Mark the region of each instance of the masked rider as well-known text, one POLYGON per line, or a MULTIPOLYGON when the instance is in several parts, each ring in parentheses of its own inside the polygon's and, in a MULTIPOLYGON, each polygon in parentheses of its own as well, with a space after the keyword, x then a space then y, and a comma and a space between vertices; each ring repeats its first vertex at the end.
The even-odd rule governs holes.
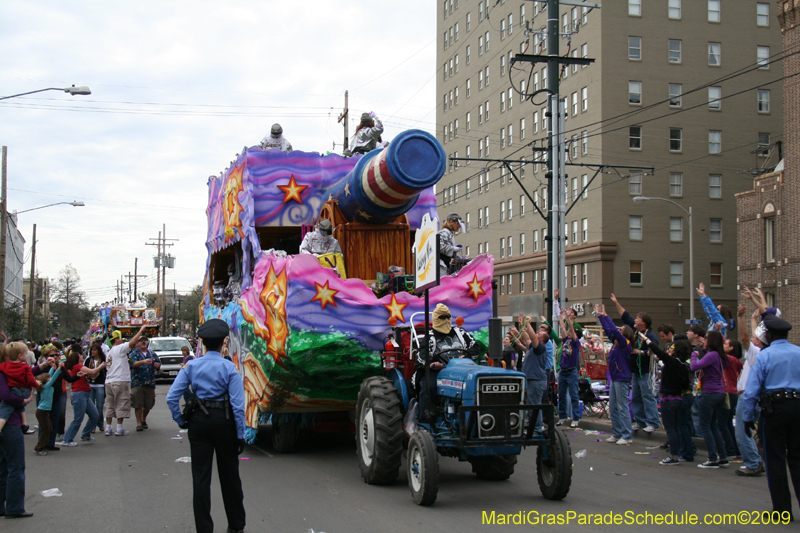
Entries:
POLYGON ((286 153, 293 151, 292 146, 289 142, 283 135, 283 130, 280 124, 276 123, 271 126, 270 135, 264 137, 260 143, 261 148, 265 150, 276 148, 286 153))
POLYGON ((300 247, 300 253, 319 255, 330 253, 342 253, 340 245, 337 239, 332 236, 332 225, 330 220, 322 218, 319 222, 315 230, 306 234, 300 247))

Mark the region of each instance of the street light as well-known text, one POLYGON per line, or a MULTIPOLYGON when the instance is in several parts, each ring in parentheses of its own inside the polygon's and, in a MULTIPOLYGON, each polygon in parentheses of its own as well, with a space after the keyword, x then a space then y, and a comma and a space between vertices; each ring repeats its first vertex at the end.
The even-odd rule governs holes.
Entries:
POLYGON ((688 215, 689 227, 689 252, 690 274, 690 319, 692 324, 696 320, 695 315, 694 280, 693 241, 692 206, 689 206, 688 210, 676 202, 669 199, 657 197, 636 196, 632 199, 635 203, 652 200, 658 200, 670 203, 680 208, 688 215))
POLYGON ((85 206, 85 203, 81 201, 75 201, 71 202, 61 202, 50 204, 29 209, 21 211, 14 211, 17 215, 35 210, 41 209, 57 205, 70 205, 74 207, 80 207, 85 206))
POLYGON ((75 86, 74 83, 71 87, 63 88, 47 88, 23 93, 2 97, 0 97, 0 100, 10 99, 11 98, 33 94, 52 90, 61 91, 68 93, 72 95, 90 95, 91 91, 88 86, 75 86))

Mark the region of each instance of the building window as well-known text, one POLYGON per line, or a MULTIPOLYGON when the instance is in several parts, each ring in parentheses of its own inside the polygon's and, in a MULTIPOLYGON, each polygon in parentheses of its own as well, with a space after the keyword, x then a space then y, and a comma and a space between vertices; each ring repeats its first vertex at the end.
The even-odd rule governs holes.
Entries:
POLYGON ((769 69, 770 50, 770 46, 757 46, 757 61, 759 69, 769 69))
POLYGON ((629 194, 634 195, 641 195, 643 191, 643 185, 642 180, 643 174, 640 172, 631 172, 629 176, 629 194))
POLYGON ((642 216, 629 216, 629 239, 632 240, 638 241, 642 240, 643 231, 642 226, 642 216))
POLYGON ((488 66, 486 66, 484 70, 485 86, 488 87, 489 83, 490 67, 488 66))
POLYGON ((629 283, 633 285, 641 285, 643 280, 642 265, 642 261, 629 261, 629 283))
POLYGON ((683 262, 670 262, 670 285, 673 287, 683 287, 683 262))
POLYGON ((533 274, 533 291, 535 292, 539 290, 539 271, 534 269, 533 274))
POLYGON ((629 129, 629 148, 631 149, 640 150, 642 147, 642 126, 630 126, 629 129))
POLYGON ((484 36, 485 47, 485 51, 488 52, 490 48, 489 44, 489 32, 487 31, 484 36))
POLYGON ((581 185, 583 193, 582 194, 583 199, 584 199, 588 198, 588 174, 583 174, 581 180, 581 185))
POLYGON ((507 202, 508 221, 512 220, 513 216, 513 206, 512 199, 508 199, 507 202))
MULTIPOLYGON (((504 275, 500 275, 500 293, 501 295, 505 294, 505 277, 504 275)), ((501 251, 501 259, 502 257, 502 249, 501 251)))
POLYGON ((525 272, 521 272, 519 275, 520 285, 520 293, 524 293, 525 291, 525 272))
POLYGON ((682 57, 682 41, 680 40, 670 39, 668 42, 668 61, 671 63, 681 63, 682 57))
POLYGON ((572 159, 574 159, 578 157, 578 137, 577 135, 573 135, 572 137, 571 135, 571 141, 570 146, 571 144, 572 159))
MULTIPOLYGON (((466 189, 465 194, 466 198, 470 198, 471 188, 471 178, 467 178, 465 184, 466 189)), ((469 145, 467 148, 467 157, 469 157, 469 145)), ((469 162, 467 162, 468 166, 469 162)))
POLYGON ((683 219, 680 217, 670 217, 670 242, 683 242, 682 225, 683 219))
POLYGON ((628 0, 628 11, 630 16, 641 16, 642 13, 641 0, 628 0))
MULTIPOLYGON (((469 230, 471 229, 470 218, 470 212, 466 213, 465 224, 466 228, 465 233, 470 231, 469 230)), ((467 257, 469 255, 468 251, 467 253, 467 257)))
POLYGON ((477 227, 482 228, 483 226, 483 209, 478 208, 478 216, 479 218, 478 220, 479 226, 477 227))
POLYGON ((457 138, 458 136, 458 130, 459 122, 457 118, 454 122, 454 137, 457 138))
POLYGON ((681 0, 669 0, 668 7, 668 18, 675 20, 681 20, 681 0))
POLYGON ((709 198, 720 199, 722 198, 722 176, 713 174, 709 176, 709 198))
MULTIPOLYGON (((588 43, 585 43, 581 45, 581 57, 585 59, 588 58, 588 43)), ((583 64, 585 65, 582 65, 582 68, 586 68, 588 65, 583 64)))
POLYGON ((722 219, 710 219, 709 234, 710 242, 718 243, 722 242, 722 219))
MULTIPOLYGON (((484 212, 484 224, 487 228, 488 227, 490 223, 489 218, 489 207, 485 205, 484 212)), ((486 243, 487 251, 488 254, 488 243, 486 243)), ((487 185, 487 189, 488 191, 488 187, 487 185)))
POLYGON ((533 252, 538 252, 539 250, 539 231, 534 229, 533 234, 533 252))
POLYGON ((721 87, 715 87, 711 86, 713 87, 708 87, 708 105, 709 109, 719 110, 721 107, 722 90, 721 87))
POLYGON ((501 201, 500 204, 500 222, 505 222, 505 201, 501 201))
POLYGON ((572 234, 572 243, 573 245, 578 243, 579 232, 578 231, 578 222, 579 221, 575 220, 571 222, 572 234))
POLYGON ((520 140, 524 140, 525 138, 525 119, 521 117, 520 122, 520 140))
MULTIPOLYGON (((506 129, 507 131, 508 146, 511 146, 513 143, 513 125, 509 124, 506 129)), ((509 103, 511 101, 510 97, 509 99, 509 103)))
POLYGON ((505 19, 501 19, 500 24, 501 40, 504 40, 506 36, 506 21, 505 19))
POLYGON ((708 22, 721 22, 720 7, 720 0, 708 0, 708 22))
POLYGON ((757 90, 758 106, 758 113, 769 113, 770 109, 770 90, 762 89, 757 90))
MULTIPOLYGON (((489 151, 490 145, 488 136, 487 135, 484 139, 485 151, 487 158, 489 155, 489 151)), ((487 102, 485 106, 486 110, 486 118, 488 121, 488 104, 487 102)), ((487 181, 487 191, 488 189, 488 179, 487 181)))
MULTIPOLYGON (((504 258, 505 256, 505 238, 500 238, 500 258, 504 258)), ((503 277, 504 276, 501 276, 501 280, 503 277)))
POLYGON ((482 70, 479 70, 478 76, 479 80, 479 91, 483 89, 484 85, 483 72, 482 70))
POLYGON ((506 104, 506 93, 501 91, 500 96, 500 111, 501 113, 505 112, 506 104))
POLYGON ((583 87, 581 90, 581 111, 584 112, 588 110, 588 87, 583 87))
POLYGON ((669 84, 669 107, 681 107, 682 103, 682 84, 669 84))
POLYGON ((471 14, 469 11, 466 15, 466 30, 468 33, 471 29, 471 14))
POLYGON ((765 258, 767 262, 774 262, 776 257, 775 250, 775 217, 764 217, 765 225, 765 258))
MULTIPOLYGON (((470 131, 471 127, 471 113, 467 111, 466 116, 466 131, 470 131)), ((467 157, 469 157, 469 146, 467 146, 467 157)), ((469 165, 469 161, 465 164, 469 165)))
POLYGON ((669 147, 670 151, 674 152, 678 152, 682 151, 682 129, 678 128, 669 128, 669 147))
POLYGON ((576 91, 577 92, 573 92, 571 96, 572 100, 572 116, 576 116, 578 112, 578 92, 576 91))
POLYGON ((675 197, 682 197, 682 173, 670 173, 669 178, 669 190, 670 196, 675 197))
POLYGON ((512 257, 512 239, 510 235, 507 239, 507 257, 510 258, 512 257))
POLYGON ((710 276, 709 278, 710 286, 715 287, 720 287, 723 285, 722 274, 722 263, 710 263, 710 276))
POLYGON ((717 130, 709 130, 709 153, 721 153, 721 131, 717 130))
POLYGON ((721 66, 721 44, 709 42, 708 45, 708 64, 711 66, 721 66))
POLYGON ((479 56, 481 56, 483 55, 484 43, 483 36, 479 36, 478 39, 479 52, 479 56))
POLYGON ((629 81, 629 104, 641 105, 642 101, 642 82, 638 81, 629 81))
POLYGON ((588 242, 588 218, 584 218, 581 222, 581 226, 582 230, 581 235, 581 241, 584 242, 588 242))
POLYGON ((479 21, 482 21, 484 18, 484 5, 483 1, 479 1, 479 21))
POLYGON ((479 243, 478 247, 478 251, 479 255, 482 254, 483 254, 483 243, 479 243))
POLYGON ((762 151, 758 154, 762 157, 768 157, 768 153, 766 149, 770 144, 770 134, 768 133, 758 132, 758 149, 762 151))
POLYGON ((764 27, 769 27, 769 3, 757 3, 757 26, 764 27))
POLYGON ((578 281, 578 266, 577 264, 573 264, 572 266, 571 264, 572 282, 572 287, 577 287, 578 281))
POLYGON ((524 255, 525 253, 525 234, 521 232, 520 237, 520 255, 524 255))

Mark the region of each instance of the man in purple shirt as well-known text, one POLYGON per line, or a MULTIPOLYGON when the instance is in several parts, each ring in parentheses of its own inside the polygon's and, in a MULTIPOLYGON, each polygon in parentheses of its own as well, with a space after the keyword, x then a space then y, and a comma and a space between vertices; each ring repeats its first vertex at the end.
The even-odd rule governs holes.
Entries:
POLYGON ((560 369, 558 379, 558 392, 559 400, 558 404, 559 418, 557 425, 561 425, 567 421, 567 392, 570 396, 572 416, 570 427, 577 429, 581 415, 579 400, 579 387, 578 383, 579 369, 580 341, 579 341, 571 320, 568 319, 566 312, 562 310, 560 321, 563 343, 560 362, 560 369), (565 329, 567 324, 570 330, 565 329))

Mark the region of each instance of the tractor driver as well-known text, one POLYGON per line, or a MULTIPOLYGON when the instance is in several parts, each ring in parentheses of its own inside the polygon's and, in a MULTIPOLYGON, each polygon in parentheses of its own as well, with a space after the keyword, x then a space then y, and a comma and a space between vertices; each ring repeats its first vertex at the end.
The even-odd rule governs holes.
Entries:
MULTIPOLYGON (((451 316, 449 308, 443 304, 438 303, 432 314, 433 333, 430 337, 428 349, 430 354, 430 379, 434 384, 439 371, 443 369, 450 358, 455 357, 476 359, 481 349, 470 333, 459 326, 451 326, 451 316), (449 350, 463 350, 464 352, 457 352, 443 353, 449 350)), ((412 377, 412 385, 419 390, 419 397, 420 415, 424 417, 425 409, 425 399, 427 394, 425 376, 425 355, 421 350, 417 352, 416 370, 412 377)), ((433 402, 436 398, 435 387, 431 388, 433 402)))
POLYGON ((306 234, 299 249, 300 253, 318 255, 330 253, 342 253, 340 245, 337 239, 332 236, 332 222, 328 219, 321 219, 318 224, 315 230, 306 234))

